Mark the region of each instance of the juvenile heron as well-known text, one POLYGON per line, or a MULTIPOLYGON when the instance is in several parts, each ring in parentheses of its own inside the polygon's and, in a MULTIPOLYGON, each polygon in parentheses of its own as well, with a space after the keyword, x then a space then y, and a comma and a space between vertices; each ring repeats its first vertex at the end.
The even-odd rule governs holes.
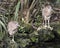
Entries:
POLYGON ((12 40, 14 42, 15 42, 14 39, 14 35, 17 31, 18 26, 19 26, 18 22, 14 21, 10 21, 8 24, 8 27, 7 25, 9 35, 13 37, 12 40))
POLYGON ((43 23, 44 27, 52 28, 50 26, 50 18, 52 13, 52 9, 51 5, 47 4, 42 10, 42 11, 43 23))

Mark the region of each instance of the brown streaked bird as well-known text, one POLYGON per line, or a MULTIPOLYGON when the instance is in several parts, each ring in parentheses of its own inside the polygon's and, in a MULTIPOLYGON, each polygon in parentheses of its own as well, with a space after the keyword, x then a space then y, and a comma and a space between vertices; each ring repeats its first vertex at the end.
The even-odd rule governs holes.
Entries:
POLYGON ((12 40, 14 42, 15 42, 14 39, 14 35, 17 31, 18 26, 19 26, 18 22, 14 21, 10 21, 7 26, 9 35, 13 37, 12 40))
POLYGON ((53 9, 52 9, 51 5, 47 4, 42 10, 42 11, 43 23, 44 27, 52 28, 50 26, 50 19, 52 12, 53 9))

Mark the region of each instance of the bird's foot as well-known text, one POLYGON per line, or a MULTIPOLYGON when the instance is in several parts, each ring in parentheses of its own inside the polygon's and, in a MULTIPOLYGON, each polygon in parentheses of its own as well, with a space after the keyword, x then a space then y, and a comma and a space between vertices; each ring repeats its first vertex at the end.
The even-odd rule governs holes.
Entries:
POLYGON ((40 27, 38 27, 37 30, 38 31, 42 28, 40 27))
POLYGON ((10 42, 11 43, 16 43, 13 38, 10 42))
POLYGON ((15 43, 14 39, 12 39, 12 43, 13 41, 15 43))
POLYGON ((47 25, 46 25, 43 27, 47 28, 47 25))
POLYGON ((44 25, 42 28, 46 29, 47 27, 47 25, 44 25))
POLYGON ((52 30, 53 30, 53 28, 49 26, 47 27, 52 30))

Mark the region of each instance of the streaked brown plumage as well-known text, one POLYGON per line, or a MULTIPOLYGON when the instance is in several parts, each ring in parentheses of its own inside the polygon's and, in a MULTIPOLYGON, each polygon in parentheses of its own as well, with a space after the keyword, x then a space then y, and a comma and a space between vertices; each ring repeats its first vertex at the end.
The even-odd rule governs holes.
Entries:
MULTIPOLYGON (((18 26, 19 26, 18 22, 14 21, 10 21, 7 26, 9 35, 12 36, 14 36, 14 35, 17 31, 18 26)), ((12 40, 14 41, 14 37, 13 38, 12 40)))
POLYGON ((52 7, 50 5, 46 5, 42 10, 42 15, 44 22, 43 23, 45 27, 50 27, 50 23, 48 23, 50 22, 50 18, 52 13, 52 7), (47 22, 47 21, 48 21, 48 22, 47 22))

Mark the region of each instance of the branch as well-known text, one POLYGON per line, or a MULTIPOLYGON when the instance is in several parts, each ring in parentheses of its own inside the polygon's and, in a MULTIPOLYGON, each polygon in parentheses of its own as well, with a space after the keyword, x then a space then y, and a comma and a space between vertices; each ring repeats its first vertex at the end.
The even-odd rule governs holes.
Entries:
POLYGON ((29 9, 30 10, 34 8, 38 0, 33 0, 33 1, 29 9))
POLYGON ((22 0, 20 0, 21 4, 21 12, 23 9, 23 5, 24 1, 22 0))
POLYGON ((52 9, 59 10, 60 12, 60 8, 55 8, 55 7, 52 9))
POLYGON ((52 12, 55 13, 60 13, 60 12, 54 11, 52 12))

